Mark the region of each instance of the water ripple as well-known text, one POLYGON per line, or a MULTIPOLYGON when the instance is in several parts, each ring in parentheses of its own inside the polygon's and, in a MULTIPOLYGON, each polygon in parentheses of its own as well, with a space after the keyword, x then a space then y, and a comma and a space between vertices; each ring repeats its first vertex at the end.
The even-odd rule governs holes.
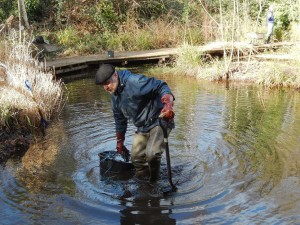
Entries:
MULTIPOLYGON (((0 169, 0 207, 1 223, 7 224, 163 224, 295 224, 299 222, 300 194, 299 166, 300 162, 299 147, 300 117, 298 103, 298 93, 293 97, 272 91, 266 91, 249 86, 223 86, 219 84, 196 82, 176 77, 167 79, 175 95, 176 127, 170 134, 169 140, 172 170, 172 179, 178 188, 177 192, 169 193, 170 188, 167 172, 166 158, 163 154, 161 169, 161 180, 154 184, 139 181, 132 174, 108 176, 100 173, 98 152, 115 149, 116 144, 114 123, 109 96, 100 88, 95 86, 92 79, 78 80, 68 84, 71 91, 69 100, 64 111, 60 122, 51 125, 47 132, 46 140, 31 147, 21 161, 11 159, 5 167, 0 169)), ((130 123, 126 137, 125 145, 130 149, 135 129, 130 123)))

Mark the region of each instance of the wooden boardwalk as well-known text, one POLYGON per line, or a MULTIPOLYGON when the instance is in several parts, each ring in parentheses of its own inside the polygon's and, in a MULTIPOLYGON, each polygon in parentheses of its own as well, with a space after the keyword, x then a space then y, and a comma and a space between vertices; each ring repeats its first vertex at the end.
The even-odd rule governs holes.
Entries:
MULTIPOLYGON (((54 70, 55 75, 62 75, 70 73, 74 74, 81 70, 86 69, 90 67, 98 67, 102 63, 107 63, 125 65, 132 63, 143 62, 165 62, 178 55, 179 48, 164 48, 162 49, 140 51, 118 52, 114 52, 114 57, 109 57, 108 54, 100 54, 84 56, 77 56, 62 58, 46 62, 46 67, 51 70, 54 70)), ((294 43, 280 43, 256 45, 241 42, 237 43, 220 42, 218 43, 214 43, 208 44, 204 46, 198 46, 197 49, 204 54, 207 54, 212 56, 217 55, 222 56, 226 52, 234 51, 234 53, 239 52, 238 56, 239 55, 247 55, 250 51, 252 55, 267 50, 271 49, 275 49, 284 46, 292 45, 294 43)))
POLYGON ((62 58, 55 60, 51 61, 47 61, 46 66, 54 69, 55 74, 61 74, 73 72, 80 70, 85 69, 91 66, 97 66, 103 63, 120 64, 125 65, 130 62, 151 61, 160 61, 162 62, 169 59, 177 54, 177 48, 165 48, 167 49, 162 49, 143 51, 119 52, 114 52, 114 57, 109 57, 108 54, 100 54, 84 56, 78 56, 62 58))

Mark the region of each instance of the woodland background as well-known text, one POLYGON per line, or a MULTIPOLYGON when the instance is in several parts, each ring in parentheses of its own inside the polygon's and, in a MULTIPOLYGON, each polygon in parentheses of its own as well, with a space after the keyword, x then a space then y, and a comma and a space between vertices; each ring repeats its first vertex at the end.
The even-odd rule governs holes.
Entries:
MULTIPOLYGON (((131 50, 143 50, 177 46, 185 43, 193 45, 199 45, 210 42, 221 41, 244 41, 247 37, 247 33, 252 32, 266 33, 267 25, 266 17, 269 6, 273 4, 276 23, 273 37, 273 41, 297 40, 300 35, 299 17, 300 7, 300 0, 216 0, 212 1, 196 0, 109 0, 21 0, 25 2, 28 19, 31 27, 33 36, 41 35, 51 43, 56 43, 64 47, 63 55, 92 54, 111 49, 122 51, 131 50)), ((18 18, 18 0, 0 0, 0 23, 5 21, 11 14, 18 18)))

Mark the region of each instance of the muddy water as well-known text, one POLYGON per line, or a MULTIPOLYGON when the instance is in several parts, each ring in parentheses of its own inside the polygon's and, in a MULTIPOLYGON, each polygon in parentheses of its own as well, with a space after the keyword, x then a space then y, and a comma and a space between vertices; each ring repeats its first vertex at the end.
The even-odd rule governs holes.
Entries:
MULTIPOLYGON (((160 77, 167 80, 176 97, 176 128, 171 132, 169 140, 173 173, 173 182, 177 183, 178 191, 164 196, 163 192, 169 189, 165 159, 163 158, 161 180, 154 185, 137 181, 133 176, 107 177, 100 175, 98 153, 107 150, 113 150, 115 146, 114 126, 109 95, 93 83, 93 79, 84 79, 73 81, 67 84, 70 93, 68 102, 61 116, 61 120, 51 126, 47 131, 47 136, 45 140, 32 146, 21 160, 10 160, 5 167, 0 168, 0 224, 300 224, 300 93, 278 90, 267 90, 257 87, 242 85, 230 85, 199 82, 192 79, 172 76, 160 77)), ((130 149, 135 128, 131 125, 128 130, 125 143, 130 149)))

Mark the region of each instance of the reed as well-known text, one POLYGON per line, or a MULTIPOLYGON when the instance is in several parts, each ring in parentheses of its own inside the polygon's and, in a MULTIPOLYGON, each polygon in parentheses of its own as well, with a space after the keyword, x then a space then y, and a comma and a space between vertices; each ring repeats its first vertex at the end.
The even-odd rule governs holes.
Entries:
POLYGON ((206 59, 207 56, 202 53, 197 46, 193 46, 188 44, 183 44, 178 50, 178 56, 174 64, 173 73, 180 74, 185 74, 183 75, 194 77, 198 79, 211 80, 218 80, 220 75, 225 70, 223 61, 217 59, 209 58, 209 60, 206 59))
POLYGON ((291 32, 290 30, 291 36, 291 40, 294 41, 300 41, 300 23, 295 23, 294 21, 291 25, 291 32))
POLYGON ((291 61, 285 62, 265 62, 260 68, 257 74, 257 83, 259 83, 269 87, 276 87, 280 86, 285 87, 290 87, 300 89, 300 76, 299 78, 300 70, 300 58, 299 54, 300 48, 300 44, 296 44, 290 49, 288 49, 286 53, 288 53, 291 57, 291 61))
POLYGON ((196 33, 196 27, 194 32, 190 32, 194 35, 189 36, 185 34, 181 24, 175 21, 169 22, 163 19, 157 19, 141 25, 134 20, 129 20, 121 26, 119 27, 118 31, 107 36, 107 47, 113 49, 121 51, 132 50, 141 50, 156 49, 170 47, 174 47, 181 44, 186 38, 189 42, 200 43, 201 41, 201 35, 199 35, 199 31, 196 33))
POLYGON ((2 70, 4 69, 5 76, 0 89, 1 94, 0 97, 0 113, 1 125, 6 127, 17 126, 32 128, 38 127, 40 124, 39 108, 45 120, 51 120, 56 118, 60 112, 66 100, 65 90, 66 91, 64 83, 55 80, 52 73, 48 72, 45 72, 45 64, 32 57, 32 46, 30 41, 28 41, 30 38, 23 36, 21 41, 17 38, 18 34, 12 32, 9 41, 2 41, 2 45, 5 45, 6 53, 4 58, 2 55, 0 59, 2 70), (25 80, 29 81, 31 85, 34 98, 30 94, 25 84, 25 80))
POLYGON ((257 78, 256 82, 265 86, 270 87, 284 87, 300 89, 300 80, 299 76, 300 72, 300 66, 299 62, 292 65, 284 63, 286 64, 275 62, 271 62, 273 63, 265 63, 263 67, 261 67, 261 69, 257 74, 257 78))

